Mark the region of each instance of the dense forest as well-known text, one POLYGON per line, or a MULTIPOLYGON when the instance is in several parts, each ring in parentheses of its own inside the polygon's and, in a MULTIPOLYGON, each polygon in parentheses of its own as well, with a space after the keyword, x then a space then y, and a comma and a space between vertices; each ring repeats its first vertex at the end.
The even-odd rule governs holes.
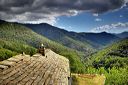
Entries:
POLYGON ((124 39, 118 42, 114 43, 111 45, 110 45, 104 49, 94 54, 88 58, 86 60, 86 68, 85 73, 98 74, 105 74, 106 78, 106 85, 127 85, 128 83, 128 79, 127 81, 128 77, 128 38, 124 39))

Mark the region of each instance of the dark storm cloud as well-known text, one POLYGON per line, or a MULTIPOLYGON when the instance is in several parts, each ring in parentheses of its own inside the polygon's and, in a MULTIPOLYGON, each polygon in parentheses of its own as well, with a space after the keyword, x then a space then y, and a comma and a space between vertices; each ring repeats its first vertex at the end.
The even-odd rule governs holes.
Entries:
POLYGON ((15 21, 23 23, 29 22, 36 23, 38 20, 38 23, 43 22, 45 22, 53 24, 55 21, 56 17, 64 15, 69 16, 71 16, 75 15, 80 12, 85 11, 89 11, 93 13, 101 13, 116 9, 120 8, 127 0, 0 0, 0 19, 6 20, 9 21, 15 21))

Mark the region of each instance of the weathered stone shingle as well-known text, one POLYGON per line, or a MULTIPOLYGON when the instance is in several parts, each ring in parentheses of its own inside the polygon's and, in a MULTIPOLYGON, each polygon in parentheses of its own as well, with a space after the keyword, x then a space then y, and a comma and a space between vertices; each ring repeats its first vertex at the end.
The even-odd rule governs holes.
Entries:
POLYGON ((37 54, 31 57, 27 55, 18 55, 11 58, 7 60, 0 62, 0 85, 68 85, 68 78, 70 75, 69 67, 69 63, 68 59, 64 58, 64 57, 57 54, 50 50, 47 50, 46 57, 39 54, 37 54))

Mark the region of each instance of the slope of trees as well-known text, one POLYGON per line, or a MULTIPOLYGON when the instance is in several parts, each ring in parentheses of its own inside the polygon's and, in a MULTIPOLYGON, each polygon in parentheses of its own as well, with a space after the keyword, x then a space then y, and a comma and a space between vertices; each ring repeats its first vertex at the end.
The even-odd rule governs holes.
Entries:
POLYGON ((86 73, 94 73, 105 74, 106 78, 106 85, 127 85, 128 83, 128 79, 127 81, 128 77, 128 38, 127 38, 125 39, 124 39, 118 42, 113 44, 102 50, 91 56, 90 57, 87 61, 86 61, 88 65, 87 64, 86 70, 87 68, 86 73))
POLYGON ((7 49, 1 48, 0 51, 0 61, 7 59, 17 54, 17 53, 7 49))
POLYGON ((81 38, 77 33, 74 34, 63 29, 60 29, 58 28, 45 23, 42 24, 23 24, 26 26, 30 28, 37 33, 46 37, 51 40, 55 41, 63 45, 72 49, 74 49, 78 51, 84 52, 85 55, 89 54, 95 51, 96 49, 94 51, 94 49, 90 43, 91 42, 89 42, 85 39, 82 38, 84 40, 80 41, 79 38, 81 38))
POLYGON ((83 72, 83 68, 84 66, 80 59, 81 56, 79 55, 84 55, 79 52, 72 49, 66 47, 62 45, 48 39, 34 32, 30 29, 18 24, 10 23, 1 23, 0 26, 0 50, 1 48, 3 52, 4 50, 2 49, 6 49, 6 51, 10 54, 9 56, 4 53, 2 54, 1 52, 1 55, 5 54, 5 56, 3 59, 2 56, 0 56, 1 60, 8 58, 16 53, 19 53, 24 52, 28 54, 33 55, 35 52, 36 54, 37 49, 41 44, 42 42, 46 47, 47 48, 51 49, 57 53, 66 57, 72 62, 70 62, 71 66, 71 71, 74 72, 81 72, 79 73, 83 72))
POLYGON ((70 48, 77 49, 75 50, 81 51, 88 55, 88 52, 91 53, 98 49, 100 49, 109 44, 113 43, 113 42, 118 40, 121 38, 117 36, 117 35, 109 33, 104 32, 98 33, 94 33, 80 32, 80 33, 69 31, 55 27, 46 23, 43 23, 39 24, 22 24, 30 28, 37 33, 46 37, 52 40, 57 41, 57 42, 66 46, 70 48))

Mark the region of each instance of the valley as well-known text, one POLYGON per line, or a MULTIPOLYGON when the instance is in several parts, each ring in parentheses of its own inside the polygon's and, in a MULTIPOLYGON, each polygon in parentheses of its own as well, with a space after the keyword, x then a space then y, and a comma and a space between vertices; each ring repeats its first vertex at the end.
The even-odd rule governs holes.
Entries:
MULTIPOLYGON (((105 78, 105 85, 110 85, 114 84, 119 85, 125 85, 128 81, 127 82, 128 76, 128 62, 127 64, 128 56, 128 32, 126 32, 118 34, 113 34, 105 32, 97 33, 81 33, 83 32, 78 33, 64 30, 50 25, 45 23, 33 25, 29 24, 23 24, 0 21, 0 61, 2 61, 10 58, 13 56, 20 54, 24 52, 24 53, 29 55, 32 56, 38 52, 38 49, 42 43, 44 44, 45 48, 51 49, 52 50, 58 54, 63 56, 69 59, 71 73, 79 74, 83 75, 90 74, 90 76, 97 74, 99 75, 104 74, 105 78)), ((81 82, 85 82, 80 80, 84 76, 80 76, 76 79, 81 82)), ((90 80, 88 81, 92 81, 94 80, 90 80)), ((84 79, 87 80, 89 79, 84 79)))

